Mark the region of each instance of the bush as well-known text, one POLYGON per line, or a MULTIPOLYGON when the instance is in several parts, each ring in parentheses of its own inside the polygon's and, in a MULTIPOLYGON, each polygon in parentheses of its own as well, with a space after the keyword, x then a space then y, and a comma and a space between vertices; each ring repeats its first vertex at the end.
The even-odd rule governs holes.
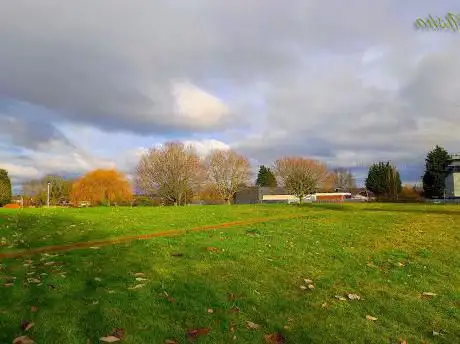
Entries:
POLYGON ((152 199, 151 197, 147 196, 135 196, 134 199, 132 206, 157 206, 161 205, 162 201, 159 199, 152 199))
POLYGON ((11 204, 7 204, 2 207, 4 208, 17 209, 22 207, 19 204, 15 203, 9 203, 11 204))

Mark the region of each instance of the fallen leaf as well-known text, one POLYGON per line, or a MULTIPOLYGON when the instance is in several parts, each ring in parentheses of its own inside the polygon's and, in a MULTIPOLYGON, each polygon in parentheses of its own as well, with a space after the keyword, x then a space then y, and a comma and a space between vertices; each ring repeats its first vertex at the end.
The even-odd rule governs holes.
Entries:
POLYGON ((134 276, 136 277, 145 276, 145 274, 143 273, 135 273, 134 276))
POLYGON ((101 341, 110 343, 119 341, 124 337, 125 333, 124 329, 120 328, 115 328, 117 329, 113 329, 112 332, 109 336, 103 337, 100 338, 101 341))
POLYGON ((431 292, 423 292, 422 295, 424 296, 428 296, 430 297, 435 296, 438 294, 431 292))
POLYGON ((407 344, 407 341, 405 340, 400 339, 399 341, 401 342, 398 344, 407 344))
POLYGON ((302 285, 301 284, 300 289, 305 290, 307 289, 307 286, 302 285))
POLYGON ((378 319, 370 315, 366 315, 366 319, 370 320, 375 321, 378 319))
POLYGON ((433 330, 433 332, 432 330, 433 336, 438 336, 441 334, 438 332, 433 330))
POLYGON ((266 342, 270 344, 284 344, 286 343, 286 339, 285 338, 281 333, 277 332, 278 333, 274 333, 267 335, 264 336, 266 342))
POLYGON ((374 264, 372 263, 367 263, 367 266, 374 268, 378 268, 379 267, 374 264))
POLYGON ((8 283, 4 284, 5 287, 9 287, 14 286, 14 283, 8 283))
POLYGON ((355 294, 348 294, 348 298, 351 300, 359 300, 361 299, 359 295, 355 294))
POLYGON ((210 331, 210 329, 206 328, 201 328, 197 329, 192 329, 188 330, 187 334, 189 337, 196 338, 202 335, 205 335, 209 333, 210 331))
POLYGON ((262 326, 260 325, 250 321, 246 321, 246 324, 249 329, 258 329, 262 326))
POLYGON ((145 284, 137 284, 137 285, 130 287, 127 288, 130 290, 137 289, 141 288, 145 286, 145 284))
POLYGON ((122 328, 115 328, 114 330, 113 328, 111 335, 116 337, 120 339, 124 339, 123 338, 125 335, 125 330, 122 328))
POLYGON ((141 278, 143 277, 138 277, 134 280, 139 281, 146 281, 149 279, 141 278))
POLYGON ((41 281, 35 278, 29 278, 26 280, 30 283, 40 283, 41 281))
POLYGON ((308 287, 310 289, 314 289, 315 287, 313 284, 309 284, 308 287))
POLYGON ((105 337, 101 337, 100 340, 104 342, 110 343, 120 341, 120 338, 113 336, 109 336, 105 337))
POLYGON ((91 249, 98 249, 101 247, 94 246, 92 247, 89 248, 91 249))
POLYGON ((400 267, 402 267, 406 265, 400 262, 399 261, 397 265, 400 267))
POLYGON ((210 308, 208 309, 208 313, 214 313, 214 310, 210 308))
POLYGON ((209 246, 208 248, 207 246, 207 250, 209 251, 216 252, 220 250, 216 247, 209 246))
POLYGON ((233 313, 238 313, 240 312, 240 308, 236 306, 234 306, 229 310, 233 313))
POLYGON ((110 294, 112 294, 116 292, 113 290, 110 290, 106 291, 110 294))
POLYGON ((167 339, 166 341, 165 339, 165 344, 177 344, 179 343, 175 340, 167 339))
POLYGON ((237 298, 235 294, 231 293, 229 293, 228 296, 229 300, 233 301, 237 299, 235 298, 237 298))
POLYGON ((38 307, 34 306, 31 307, 31 312, 37 312, 38 311, 38 307))
POLYGON ((326 302, 321 305, 322 308, 326 308, 327 307, 327 303, 326 302))
POLYGON ((342 301, 346 301, 347 299, 342 296, 338 295, 335 295, 335 299, 336 298, 342 301))
POLYGON ((23 321, 21 325, 21 328, 25 331, 27 331, 34 326, 34 323, 26 322, 28 321, 23 321))
POLYGON ((100 282, 101 280, 101 278, 97 277, 95 277, 94 280, 100 282))
POLYGON ((20 337, 16 337, 18 338, 14 339, 13 344, 35 344, 35 342, 30 338, 26 336, 22 336, 20 337))
POLYGON ((171 253, 171 256, 176 257, 181 257, 185 255, 182 253, 171 253))
POLYGON ((310 279, 304 279, 304 281, 306 284, 310 284, 314 282, 310 279))

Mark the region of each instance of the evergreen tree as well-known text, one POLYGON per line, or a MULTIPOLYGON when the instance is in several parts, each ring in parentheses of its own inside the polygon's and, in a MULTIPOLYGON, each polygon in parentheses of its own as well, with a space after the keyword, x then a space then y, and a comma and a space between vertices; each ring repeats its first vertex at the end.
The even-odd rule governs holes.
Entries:
POLYGON ((268 168, 263 165, 261 165, 259 170, 257 178, 256 183, 257 186, 266 187, 275 187, 277 186, 277 182, 275 177, 272 171, 268 168))
POLYGON ((447 151, 443 148, 437 145, 434 149, 428 153, 425 162, 425 171, 423 177, 422 176, 423 184, 424 196, 428 198, 443 197, 444 193, 445 185, 445 179, 447 175, 446 171, 450 160, 450 157, 447 151))
POLYGON ((12 191, 11 182, 7 171, 3 169, 0 169, 0 207, 10 203, 12 198, 12 191))
POLYGON ((379 162, 379 163, 371 165, 369 169, 368 176, 365 182, 366 188, 371 191, 378 196, 386 196, 391 198, 395 200, 402 189, 402 185, 401 182, 400 175, 396 168, 389 163, 391 162, 379 162))

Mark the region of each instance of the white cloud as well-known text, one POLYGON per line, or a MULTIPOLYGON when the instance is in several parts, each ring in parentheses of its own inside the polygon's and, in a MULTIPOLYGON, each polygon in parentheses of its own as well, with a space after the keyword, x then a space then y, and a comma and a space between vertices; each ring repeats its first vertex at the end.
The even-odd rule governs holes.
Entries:
POLYGON ((230 146, 223 142, 217 140, 211 139, 207 140, 187 140, 183 141, 185 143, 184 144, 193 146, 201 157, 205 157, 207 155, 213 150, 215 149, 226 150, 230 149, 230 146))
POLYGON ((7 170, 10 177, 11 178, 16 180, 27 179, 32 179, 36 178, 40 175, 40 171, 33 167, 24 166, 15 164, 8 163, 4 163, 0 162, 0 168, 7 170))
POLYGON ((176 109, 180 116, 180 120, 189 123, 193 126, 205 127, 209 128, 215 126, 227 116, 229 115, 230 111, 229 109, 221 100, 197 87, 188 82, 173 82, 172 87, 172 92, 175 98, 176 109))
POLYGON ((82 172, 97 166, 114 166, 130 172, 138 159, 138 147, 155 145, 170 138, 192 141, 202 155, 214 148, 235 148, 261 163, 269 164, 280 155, 298 155, 318 157, 332 164, 359 166, 378 160, 389 159, 401 163, 423 164, 424 153, 437 143, 453 151, 458 150, 460 87, 456 81, 460 75, 457 59, 459 51, 457 34, 420 32, 413 31, 413 19, 432 13, 441 16, 455 8, 455 2, 448 0, 433 2, 423 1, 367 0, 291 0, 288 6, 280 1, 198 0, 193 3, 137 0, 66 1, 44 0, 37 2, 19 0, 3 3, 0 13, 0 135, 2 142, 0 153, 19 147, 29 149, 29 160, 19 159, 11 152, 8 163, 35 169, 42 174, 52 171, 82 172))

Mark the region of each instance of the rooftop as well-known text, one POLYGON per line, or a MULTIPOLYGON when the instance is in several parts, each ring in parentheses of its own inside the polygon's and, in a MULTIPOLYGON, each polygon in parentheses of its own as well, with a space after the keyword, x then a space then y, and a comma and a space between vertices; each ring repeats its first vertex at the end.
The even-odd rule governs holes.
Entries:
POLYGON ((453 153, 455 154, 451 154, 451 159, 454 160, 460 160, 460 153, 453 153))

